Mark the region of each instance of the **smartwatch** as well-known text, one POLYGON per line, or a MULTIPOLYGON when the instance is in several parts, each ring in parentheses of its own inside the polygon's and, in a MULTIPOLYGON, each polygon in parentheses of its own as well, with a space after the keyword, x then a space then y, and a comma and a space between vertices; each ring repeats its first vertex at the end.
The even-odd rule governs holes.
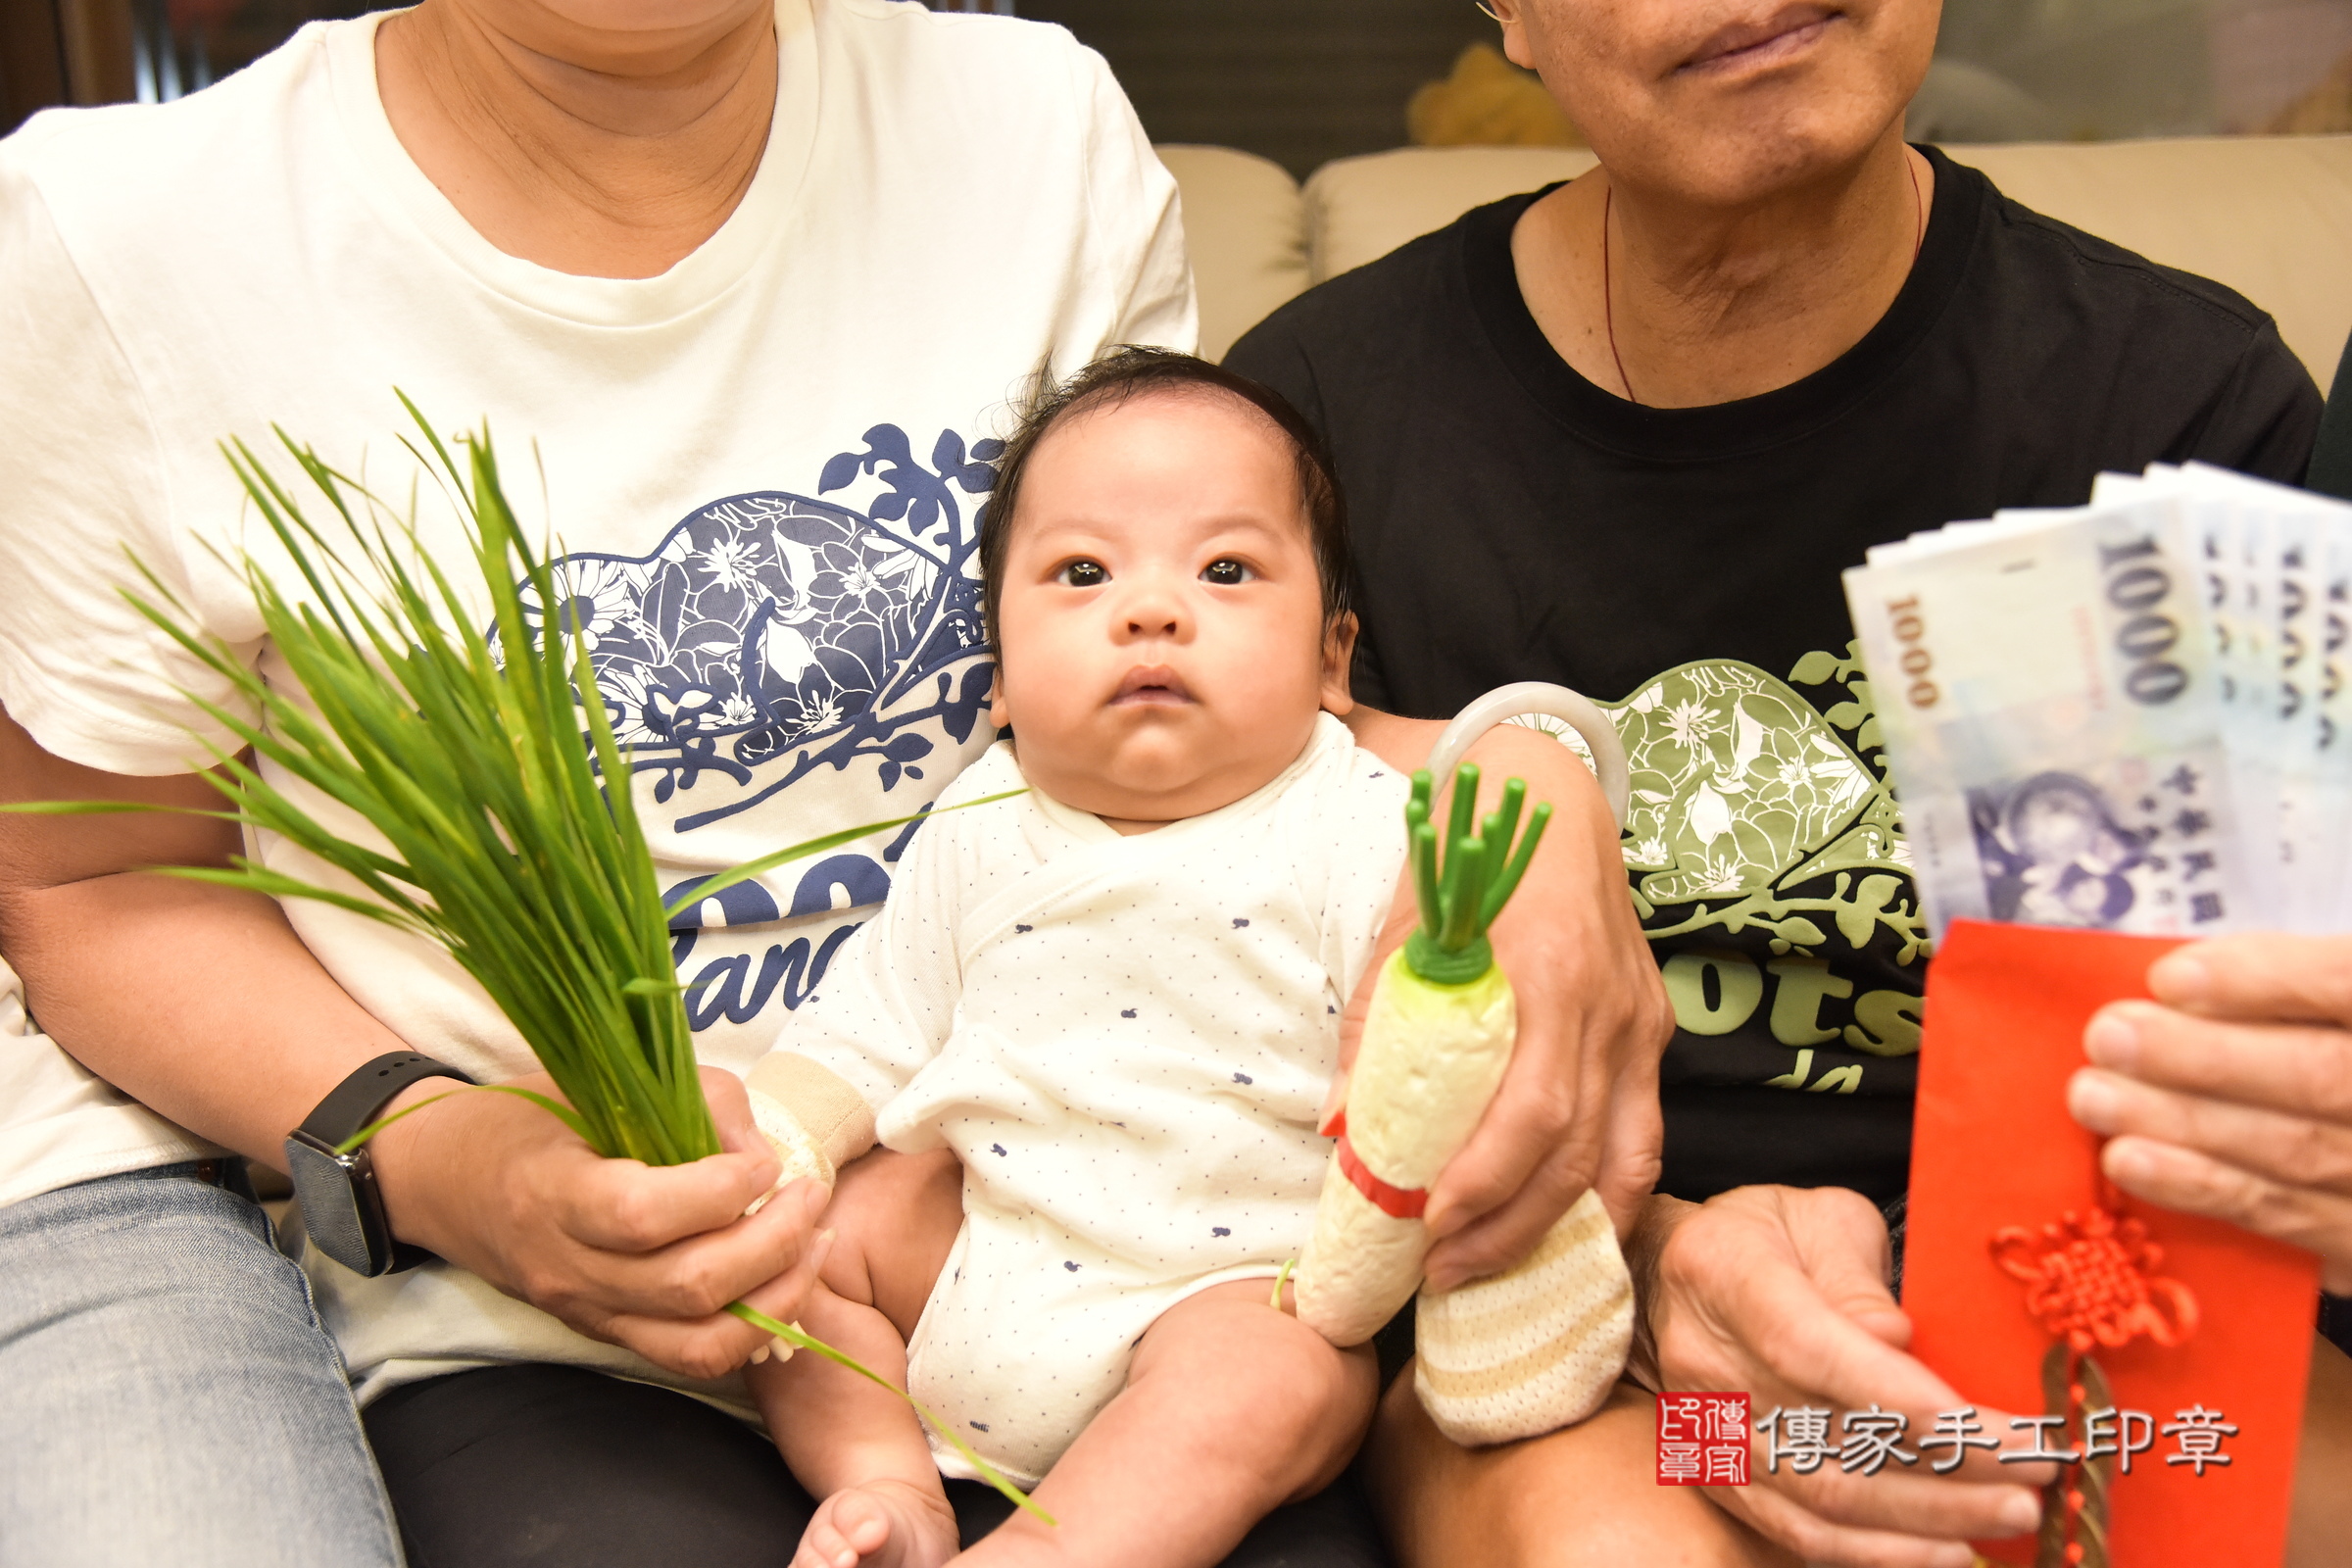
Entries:
POLYGON ((373 1277, 416 1266, 433 1256, 425 1250, 393 1240, 367 1144, 344 1153, 337 1147, 375 1120, 391 1099, 420 1080, 439 1076, 472 1084, 466 1074, 416 1052, 384 1054, 360 1066, 327 1095, 282 1145, 309 1239, 325 1255, 362 1276, 373 1277))

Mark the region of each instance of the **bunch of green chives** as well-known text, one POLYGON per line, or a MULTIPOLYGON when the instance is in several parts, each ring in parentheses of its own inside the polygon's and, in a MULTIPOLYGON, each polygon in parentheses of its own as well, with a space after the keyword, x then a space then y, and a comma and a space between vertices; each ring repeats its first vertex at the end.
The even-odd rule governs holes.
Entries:
MULTIPOLYGON (((579 629, 559 624, 564 596, 547 558, 531 549, 504 493, 488 429, 466 441, 463 465, 405 395, 425 446, 409 450, 446 476, 492 616, 496 644, 408 523, 389 521, 368 495, 279 430, 279 439, 341 523, 322 528, 241 441, 225 449, 230 465, 310 594, 295 602, 249 556, 240 567, 273 645, 317 713, 250 668, 226 642, 191 630, 188 611, 142 565, 156 598, 128 597, 146 618, 223 681, 252 713, 191 698, 253 757, 211 745, 225 809, 201 813, 277 835, 356 881, 365 896, 303 881, 239 855, 229 867, 157 867, 163 874, 337 906, 439 943, 483 988, 530 1047, 567 1102, 504 1085, 558 1116, 601 1154, 670 1166, 719 1152, 670 953, 668 917, 763 871, 916 819, 911 815, 861 825, 789 847, 702 880, 664 907, 618 747, 579 629), (382 836, 389 854, 339 837, 259 772, 265 760, 351 810, 382 836), (525 618, 523 583, 542 610, 538 636, 525 618)), ((887 1380, 804 1332, 737 1301, 734 1315, 899 1393, 1009 1498, 1053 1522, 942 1422, 887 1380)), ((127 803, 55 801, 0 808, 63 814, 170 809, 127 803)))
POLYGON ((254 715, 199 699, 205 712, 250 750, 252 761, 214 747, 225 817, 280 837, 354 880, 363 895, 305 882, 239 856, 230 868, 173 867, 172 875, 331 905, 439 942, 483 988, 531 1048, 569 1104, 549 1107, 601 1153, 668 1166, 718 1152, 670 953, 667 917, 725 886, 908 819, 865 825, 789 848, 703 881, 665 909, 618 748, 578 628, 558 623, 565 597, 548 560, 529 546, 503 490, 487 430, 464 444, 464 466, 410 404, 431 458, 450 482, 496 635, 478 629, 471 606, 405 525, 355 512, 350 483, 280 432, 280 439, 343 526, 321 528, 241 441, 226 456, 309 593, 297 602, 250 558, 241 566, 272 645, 317 711, 265 679, 222 641, 188 630, 184 611, 150 573, 162 603, 132 600, 151 622, 221 679, 254 715), (365 819, 390 847, 386 854, 330 831, 258 771, 265 760, 365 819), (537 634, 525 616, 525 584, 543 611, 537 634))

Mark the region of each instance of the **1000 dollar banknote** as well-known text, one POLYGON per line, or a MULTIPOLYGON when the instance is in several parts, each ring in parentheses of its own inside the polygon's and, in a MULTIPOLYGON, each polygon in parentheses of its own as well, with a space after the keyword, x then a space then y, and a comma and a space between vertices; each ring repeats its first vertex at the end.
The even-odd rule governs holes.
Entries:
POLYGON ((1883 548, 1844 580, 1891 763, 1919 882, 1935 930, 1956 916, 2165 935, 2221 933, 2244 917, 2249 886, 2197 554, 2176 496, 2156 494, 2064 514, 2014 514, 1952 538, 1883 548))

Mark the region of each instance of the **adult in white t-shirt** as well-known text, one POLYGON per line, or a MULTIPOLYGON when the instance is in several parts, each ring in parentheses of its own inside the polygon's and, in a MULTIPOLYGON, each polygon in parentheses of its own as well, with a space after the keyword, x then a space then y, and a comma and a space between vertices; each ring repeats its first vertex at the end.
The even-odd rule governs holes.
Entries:
MULTIPOLYGON (((290 475, 272 422, 383 495, 416 501, 427 545, 454 549, 453 521, 400 444, 400 386, 447 432, 490 420, 518 492, 561 540, 564 624, 584 624, 667 887, 796 839, 917 809, 991 740, 970 542, 1005 401, 1041 364, 1065 372, 1117 341, 1188 345, 1195 330, 1173 188, 1100 61, 1056 30, 873 0, 710 0, 698 7, 429 0, 414 12, 312 27, 251 70, 176 105, 45 115, 0 146, 0 795, 117 797, 206 807, 200 740, 222 740, 192 699, 226 695, 122 602, 142 563, 211 630, 274 667, 246 595, 213 553, 255 543, 220 440, 239 436, 290 475)), ((24 978, 0 993, 0 1372, 17 1413, 0 1445, 0 1561, 385 1561, 392 1547, 334 1350, 348 1364, 414 1553, 438 1564, 495 1560, 561 1540, 567 1562, 763 1559, 799 1534, 795 1494, 757 1434, 719 1413, 758 1336, 718 1307, 737 1298, 790 1315, 811 1213, 792 1197, 740 1218, 773 1174, 734 1079, 885 889, 901 839, 883 836, 708 902, 674 938, 708 1086, 733 1153, 663 1171, 598 1159, 551 1118, 507 1096, 455 1096, 381 1135, 371 1150, 394 1233, 447 1260, 368 1280, 308 1253, 318 1317, 241 1201, 189 1178, 223 1149, 277 1164, 282 1138, 357 1066, 387 1051, 420 1050, 486 1082, 531 1072, 528 1050, 444 957, 347 915, 136 875, 138 866, 220 859, 239 846, 201 818, 0 819, 0 949, 24 978)), ((1496 939, 1522 990, 1524 1071, 1446 1202, 1463 1229, 1437 1265, 1462 1274, 1522 1251, 1592 1177, 1610 1121, 1623 1195, 1642 1182, 1662 1004, 1620 896, 1563 857, 1539 868, 1496 939)), ((1558 748, 1498 738, 1485 752, 1567 806, 1559 838, 1612 868, 1605 808, 1558 748)), ((1432 736, 1374 715, 1358 738, 1410 764, 1432 736)))
MULTIPOLYGON (((971 547, 1002 406, 1041 361, 1066 371, 1119 341, 1190 346, 1195 326, 1174 190, 1104 67, 1060 30, 865 0, 622 8, 439 1, 410 15, 314 26, 249 70, 177 104, 41 116, 0 148, 0 702, 49 761, 20 792, 201 800, 199 737, 223 739, 183 694, 224 695, 123 602, 134 551, 211 630, 270 661, 247 596, 213 557, 253 521, 218 443, 240 437, 291 476, 273 422, 386 497, 410 493, 397 385, 449 432, 489 419, 522 504, 543 507, 636 775, 665 885, 824 831, 917 810, 991 740, 971 547)), ((53 884, 4 928, 33 1008, 73 1057, 35 1032, 12 976, 0 994, 0 1214, 29 1238, 39 1216, 224 1149, 263 1158, 355 1064, 408 1043, 486 1082, 533 1071, 528 1049, 443 958, 366 921, 74 872, 219 856, 208 825, 109 818, 45 832, 53 884)), ((703 1314, 794 1263, 802 1215, 680 1242, 741 1210, 760 1179, 754 1155, 574 1197, 530 1159, 548 1126, 452 1103, 375 1151, 396 1224, 452 1259, 368 1281, 312 1253, 312 1285, 362 1398, 472 1364, 555 1363, 680 1384, 738 1362, 754 1337, 703 1314), (424 1161, 457 1174, 436 1199, 406 1173, 424 1161)), ((702 1057, 719 1067, 748 1065, 888 880, 894 834, 716 898, 674 939, 702 1057)), ((241 1454, 159 1476, 178 1501, 118 1493, 96 1536, 45 1545, 34 1479, 14 1482, 0 1561, 389 1560, 290 1527, 273 1541, 212 1539, 206 1465, 245 1467, 241 1454)), ((304 1517, 344 1485, 382 1518, 338 1379, 343 1433, 308 1431, 283 1453, 285 1499, 304 1517)), ((87 1365, 5 1444, 14 1477, 61 1439, 95 1481, 116 1473, 74 1436, 109 1426, 87 1365)), ((236 1446, 200 1400, 180 1411, 180 1450, 236 1446)), ((453 560, 453 519, 428 487, 419 508, 428 542, 453 560)), ((130 1312, 116 1325, 124 1352, 178 1326, 130 1312)), ((0 1365, 34 1365, 38 1337, 19 1334, 0 1365)), ((204 1202, 192 1180, 126 1189, 204 1202)), ((251 1274, 267 1282, 267 1250, 238 1229, 251 1274)))

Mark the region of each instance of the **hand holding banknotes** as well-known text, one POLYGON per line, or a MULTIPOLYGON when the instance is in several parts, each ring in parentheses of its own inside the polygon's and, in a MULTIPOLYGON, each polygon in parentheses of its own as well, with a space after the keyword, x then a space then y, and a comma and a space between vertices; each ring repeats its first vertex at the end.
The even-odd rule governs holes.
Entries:
POLYGON ((2084 1034, 2092 1066, 2074 1080, 2069 1108, 2087 1129, 2116 1137, 2101 1158, 2124 1190, 2175 1208, 2222 1217, 2322 1253, 2334 1289, 2352 1287, 2352 685, 2345 662, 2352 616, 2352 506, 2196 465, 2099 478, 2089 507, 2006 513, 1880 547, 1846 577, 1934 930, 1955 916, 2166 936, 2221 937, 2155 962, 2148 975, 2157 1003, 2120 1002, 2100 1011, 2084 1034))
MULTIPOLYGON (((1906 1350, 1911 1325, 1887 1289, 1888 1239, 1885 1221, 1869 1200, 1847 1190, 1753 1187, 1735 1190, 1697 1205, 1659 1196, 1629 1248, 1644 1311, 1632 1372, 1652 1388, 1746 1391, 1755 1421, 1778 1409, 1900 1410, 1914 1434, 1933 1431, 1938 1414, 1969 1402, 1906 1350)), ((1966 1541, 2022 1535, 2037 1527, 2039 1511, 2033 1490, 2051 1478, 2046 1464, 2002 1464, 1978 1451, 1944 1475, 1928 1464, 1849 1472, 1836 1460, 1808 1466, 1785 1460, 1773 1471, 1761 1446, 1751 1462, 1750 1486, 1715 1488, 1708 1494, 1761 1535, 1811 1562, 1864 1568, 1968 1568, 1975 1555, 1966 1541)), ((2008 1433, 2007 1414, 1979 1408, 1977 1418, 1987 1433, 2008 1433)))
POLYGON ((2328 1290, 2352 1294, 2352 937, 2266 933, 2224 938, 2176 951, 2151 966, 2148 980, 2157 1003, 2120 1003, 2101 1010, 2084 1033, 2091 1067, 2079 1071, 2069 1089, 2069 1110, 2089 1130, 2111 1137, 2101 1158, 2108 1176, 2132 1196, 2178 1210, 2221 1218, 2319 1253, 2328 1290))
MULTIPOLYGON (((1939 939, 1952 918, 2198 940, 2148 964, 2148 1000, 2109 1002, 2082 1028, 2086 1066, 2068 1081, 2067 1110, 2103 1143, 2098 1163, 2121 1191, 2143 1202, 2219 1219, 2320 1254, 2325 1285, 2352 1290, 2352 697, 2344 660, 2352 609, 2352 507, 2209 467, 2157 466, 2138 477, 2101 474, 2087 507, 2005 513, 1879 547, 1845 578, 1931 928, 1939 939)), ((2339 1564, 2352 1544, 2341 1478, 2352 1470, 2352 1365, 2323 1342, 2311 1354, 2286 1561, 2339 1564)))

